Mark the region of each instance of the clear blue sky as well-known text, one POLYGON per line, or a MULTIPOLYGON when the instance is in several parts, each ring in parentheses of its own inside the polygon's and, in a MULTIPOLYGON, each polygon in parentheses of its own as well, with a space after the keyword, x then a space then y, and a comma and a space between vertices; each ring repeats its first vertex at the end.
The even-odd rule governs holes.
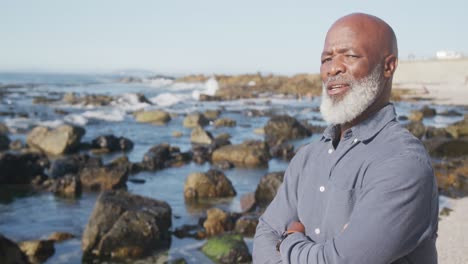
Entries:
POLYGON ((37 70, 72 72, 108 71, 133 68, 146 69, 161 73, 223 73, 266 72, 289 74, 304 72, 318 72, 320 55, 326 31, 337 18, 352 12, 365 12, 381 17, 393 27, 398 37, 401 59, 406 59, 410 53, 420 58, 434 56, 435 52, 442 49, 456 50, 468 55, 468 2, 462 0, 428 1, 372 1, 368 0, 352 1, 305 1, 241 0, 234 1, 212 0, 139 0, 135 1, 101 0, 68 1, 62 0, 0 0, 0 71, 37 70))

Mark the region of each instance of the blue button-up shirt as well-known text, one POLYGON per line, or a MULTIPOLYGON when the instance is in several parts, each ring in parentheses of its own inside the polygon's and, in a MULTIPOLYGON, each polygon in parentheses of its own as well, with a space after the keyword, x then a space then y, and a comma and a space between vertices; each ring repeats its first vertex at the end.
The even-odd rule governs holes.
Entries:
POLYGON ((438 218, 438 196, 436 182, 429 157, 421 142, 397 122, 394 105, 388 104, 373 116, 346 131, 335 149, 333 142, 339 135, 338 126, 331 126, 326 129, 321 139, 300 149, 289 165, 282 184, 276 196, 260 219, 254 239, 253 254, 254 263, 284 263, 335 264, 339 263, 362 264, 381 264, 398 263, 431 264, 437 263, 436 241, 438 218), (280 253, 276 251, 276 243, 291 221, 300 221, 305 227, 305 234, 297 232, 290 235, 281 243, 280 253))

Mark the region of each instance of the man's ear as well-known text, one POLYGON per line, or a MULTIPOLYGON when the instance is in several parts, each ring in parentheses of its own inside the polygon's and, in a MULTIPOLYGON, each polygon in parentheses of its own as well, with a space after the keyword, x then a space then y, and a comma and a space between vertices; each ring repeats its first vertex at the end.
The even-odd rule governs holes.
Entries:
POLYGON ((391 78, 393 75, 397 67, 398 63, 398 59, 393 53, 385 58, 384 67, 384 77, 389 78, 391 78))

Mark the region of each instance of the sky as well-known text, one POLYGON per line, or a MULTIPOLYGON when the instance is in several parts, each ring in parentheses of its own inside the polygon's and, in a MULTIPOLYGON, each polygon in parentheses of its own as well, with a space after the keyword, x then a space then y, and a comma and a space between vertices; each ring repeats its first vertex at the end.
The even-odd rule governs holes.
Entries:
POLYGON ((438 50, 454 50, 468 55, 468 2, 463 0, 427 1, 384 1, 356 0, 314 1, 238 0, 234 1, 216 0, 137 0, 133 1, 107 0, 83 0, 79 1, 49 0, 0 0, 0 71, 100 72, 110 72, 128 69, 143 69, 162 74, 226 73, 232 74, 261 72, 292 75, 298 73, 315 73, 319 71, 320 57, 326 32, 334 21, 344 15, 355 12, 365 12, 380 17, 392 26, 398 38, 400 61, 413 54, 416 58, 432 58, 438 50))

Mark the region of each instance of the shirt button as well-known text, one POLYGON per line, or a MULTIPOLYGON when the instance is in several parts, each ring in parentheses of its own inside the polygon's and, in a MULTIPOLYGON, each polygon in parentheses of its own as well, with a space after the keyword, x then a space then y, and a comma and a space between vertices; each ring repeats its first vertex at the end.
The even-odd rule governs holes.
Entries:
POLYGON ((315 234, 319 235, 320 233, 320 229, 318 228, 315 229, 315 234))
POLYGON ((320 186, 319 190, 321 191, 319 192, 324 192, 325 191, 325 187, 324 186, 320 186))
POLYGON ((333 150, 331 147, 328 151, 329 155, 330 154, 334 151, 333 150))
POLYGON ((356 143, 358 142, 358 139, 356 137, 353 142, 356 143))

